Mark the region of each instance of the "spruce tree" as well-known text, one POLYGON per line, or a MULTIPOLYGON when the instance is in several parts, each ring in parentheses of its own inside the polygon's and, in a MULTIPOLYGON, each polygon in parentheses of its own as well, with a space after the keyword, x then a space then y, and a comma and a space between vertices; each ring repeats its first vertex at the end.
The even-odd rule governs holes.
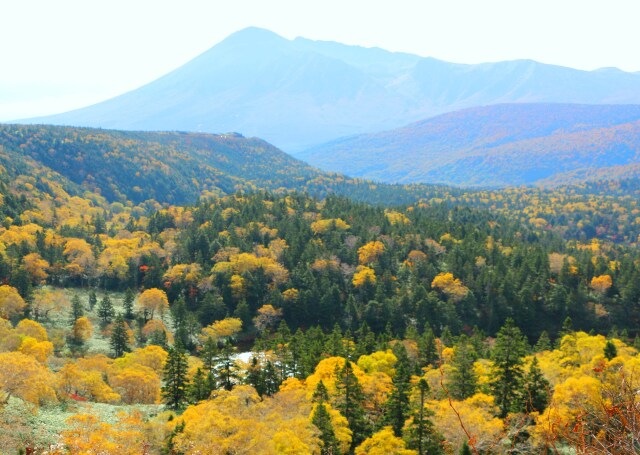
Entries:
POLYGON ((121 357, 125 352, 129 352, 128 339, 127 329, 125 320, 120 313, 116 318, 113 327, 110 339, 110 345, 115 357, 121 357))
POLYGON ((186 402, 189 382, 187 378, 188 362, 188 357, 185 351, 179 346, 170 347, 168 351, 168 356, 163 371, 163 379, 165 384, 162 388, 162 395, 167 406, 173 409, 181 409, 186 402))
POLYGON ((80 297, 75 293, 71 301, 71 310, 69 319, 69 323, 72 327, 77 320, 84 315, 84 309, 81 302, 80 297))
POLYGON ((211 373, 207 374, 199 367, 194 375, 193 380, 188 387, 188 398, 191 403, 196 403, 200 401, 208 399, 211 393, 215 388, 215 381, 211 373))
POLYGON ((362 404, 364 400, 363 392, 358 380, 353 371, 353 368, 349 360, 345 360, 344 367, 336 369, 336 394, 336 407, 347 420, 352 433, 352 449, 361 443, 370 433, 366 419, 364 409, 362 404))
POLYGON ((111 300, 108 295, 105 295, 103 299, 100 302, 98 309, 98 316, 100 319, 103 326, 105 326, 112 322, 115 315, 115 311, 111 300))
POLYGON ((618 354, 617 349, 615 345, 612 341, 613 340, 607 340, 607 341, 604 348, 604 356, 608 359, 606 360, 611 360, 617 356, 618 354))
POLYGON ((400 349, 396 350, 398 360, 395 366, 396 372, 393 378, 393 386, 392 391, 385 405, 385 412, 383 420, 384 424, 389 425, 393 428, 394 434, 398 437, 402 437, 403 428, 409 412, 409 396, 411 389, 410 378, 411 380, 411 365, 405 349, 403 345, 399 343, 400 349))
POLYGON ((546 330, 541 333, 539 338, 534 347, 534 351, 536 352, 540 352, 551 349, 551 343, 547 332, 546 330))
POLYGON ((520 330, 515 324, 512 318, 508 318, 503 327, 499 330, 492 353, 492 359, 494 363, 494 369, 491 387, 497 405, 500 411, 499 415, 502 419, 510 412, 518 412, 522 410, 523 375, 523 357, 527 351, 526 341, 520 330))
POLYGON ((529 413, 534 412, 542 413, 546 408, 548 404, 550 396, 550 383, 544 376, 539 366, 539 362, 535 356, 524 379, 524 391, 525 411, 529 413))
POLYGON ((319 381, 314 392, 312 400, 316 405, 312 417, 312 423, 317 427, 320 432, 321 450, 321 455, 330 455, 339 454, 338 442, 335 434, 330 415, 325 404, 328 399, 328 392, 322 381, 319 381))
POLYGON ((124 318, 128 320, 133 320, 135 317, 134 311, 133 313, 135 296, 132 290, 128 288, 125 293, 124 299, 123 300, 124 318))
POLYGON ((444 454, 444 438, 436 431, 432 422, 429 418, 432 413, 425 408, 425 404, 429 390, 429 385, 425 379, 421 378, 416 386, 418 390, 417 398, 411 405, 412 410, 410 422, 404 436, 408 448, 418 451, 418 455, 437 455, 444 454))
POLYGON ((97 297, 96 292, 92 289, 89 294, 89 307, 91 311, 93 311, 97 303, 97 297))
POLYGON ((238 380, 239 376, 238 366, 236 364, 232 356, 235 350, 231 342, 227 339, 215 358, 215 364, 213 365, 212 372, 217 383, 223 388, 230 391, 238 380))
POLYGON ((452 369, 451 375, 448 383, 448 387, 452 397, 458 400, 463 400, 475 394, 478 387, 478 379, 474 370, 474 364, 478 357, 476 352, 466 336, 460 336, 458 343, 455 348, 451 363, 452 369))

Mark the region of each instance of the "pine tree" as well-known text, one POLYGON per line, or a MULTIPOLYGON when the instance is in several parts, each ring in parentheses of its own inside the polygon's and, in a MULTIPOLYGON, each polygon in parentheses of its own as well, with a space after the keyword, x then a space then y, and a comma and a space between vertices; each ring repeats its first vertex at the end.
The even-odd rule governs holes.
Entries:
POLYGON ((124 318, 128 320, 132 320, 136 317, 133 311, 134 305, 135 296, 132 290, 128 288, 125 293, 125 295, 123 300, 124 318))
POLYGON ((336 390, 337 394, 336 401, 336 407, 347 420, 352 433, 352 449, 361 443, 364 439, 370 435, 370 430, 366 421, 364 409, 362 404, 364 400, 363 392, 358 380, 353 371, 353 368, 349 360, 345 360, 345 364, 341 369, 337 368, 336 375, 336 390))
POLYGON ((211 393, 215 388, 215 380, 210 372, 207 374, 199 367, 194 375, 193 380, 188 387, 188 395, 190 403, 196 403, 200 401, 208 399, 211 393))
POLYGON ((188 358, 186 353, 181 346, 175 346, 168 349, 168 357, 163 370, 163 379, 165 384, 162 388, 162 394, 165 402, 171 409, 181 409, 187 400, 188 382, 187 376, 188 364, 188 358))
POLYGON ((114 323, 110 339, 110 344, 115 358, 120 357, 126 352, 130 351, 128 344, 128 337, 126 323, 122 315, 120 313, 116 318, 114 323))
POLYGON ((103 299, 100 302, 98 309, 98 315, 100 319, 102 324, 105 326, 112 322, 115 315, 115 311, 112 303, 108 295, 105 295, 103 299))
POLYGON ((618 354, 617 349, 615 345, 611 340, 607 340, 607 341, 604 348, 604 356, 608 359, 606 360, 611 360, 617 356, 618 354))
POLYGON ((467 441, 464 441, 463 444, 460 449, 459 454, 460 455, 472 455, 472 452, 469 446, 467 441))
POLYGON ((213 365, 212 372, 217 383, 226 390, 232 390, 239 377, 239 370, 232 356, 235 349, 229 340, 227 339, 215 359, 215 364, 213 365))
POLYGON ((406 350, 402 344, 398 343, 401 348, 395 350, 398 359, 395 367, 396 373, 393 378, 393 386, 392 391, 385 405, 384 424, 389 425, 393 428, 394 434, 398 437, 402 437, 403 428, 409 412, 409 396, 411 388, 410 380, 411 378, 411 368, 410 361, 407 355, 406 350))
POLYGON ((420 358, 420 366, 423 367, 430 365, 434 365, 438 359, 438 355, 435 335, 431 327, 427 325, 422 335, 418 341, 419 354, 420 358))
POLYGON ((84 315, 84 309, 81 302, 80 298, 76 293, 71 300, 71 310, 69 320, 70 325, 73 326, 77 320, 84 315))
POLYGON ((338 442, 332 425, 330 415, 324 402, 320 402, 316 406, 312 416, 312 422, 320 432, 319 438, 320 440, 320 455, 335 455, 339 454, 338 442))
POLYGON ((417 397, 412 404, 412 409, 411 418, 404 436, 407 443, 407 447, 417 451, 419 455, 437 455, 444 454, 444 438, 436 431, 432 422, 428 417, 432 414, 425 407, 426 398, 429 391, 429 385, 425 379, 421 378, 418 382, 417 386, 418 392, 417 397))
POLYGON ((539 338, 534 347, 534 351, 536 352, 540 352, 551 349, 551 343, 547 332, 546 330, 541 333, 539 338))
POLYGON ((523 357, 526 353, 527 349, 526 341, 520 330, 515 324, 512 318, 508 318, 503 327, 499 330, 492 354, 492 359, 494 363, 493 380, 491 386, 496 404, 500 410, 500 417, 505 418, 509 412, 518 412, 522 409, 523 375, 523 357))
POLYGON ((93 311, 97 303, 97 296, 94 290, 92 289, 89 294, 89 307, 91 311, 93 311))
POLYGON ((546 408, 548 404, 550 396, 550 383, 544 376, 539 366, 539 362, 535 356, 524 379, 524 391, 525 411, 529 413, 532 412, 537 412, 542 413, 546 408))
POLYGON ((317 427, 320 432, 321 450, 321 455, 330 455, 339 454, 338 442, 331 421, 330 415, 324 402, 328 401, 328 392, 322 381, 319 381, 313 395, 312 401, 317 404, 312 416, 312 423, 317 427))
POLYGON ((460 336, 458 343, 455 348, 451 362, 452 370, 448 384, 448 387, 452 397, 458 400, 463 400, 475 394, 478 387, 478 379, 474 369, 474 364, 478 357, 474 348, 469 342, 466 336, 460 336))

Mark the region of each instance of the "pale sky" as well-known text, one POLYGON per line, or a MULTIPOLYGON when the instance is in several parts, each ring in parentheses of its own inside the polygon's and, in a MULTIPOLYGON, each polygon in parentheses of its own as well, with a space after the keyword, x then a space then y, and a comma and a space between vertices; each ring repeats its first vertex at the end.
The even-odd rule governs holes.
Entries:
POLYGON ((61 112, 91 104, 139 87, 182 65, 236 31, 249 26, 263 27, 290 39, 297 36, 412 53, 460 63, 475 63, 524 58, 587 70, 615 66, 626 71, 640 71, 640 0, 445 0, 179 0, 0 0, 0 121, 61 112))

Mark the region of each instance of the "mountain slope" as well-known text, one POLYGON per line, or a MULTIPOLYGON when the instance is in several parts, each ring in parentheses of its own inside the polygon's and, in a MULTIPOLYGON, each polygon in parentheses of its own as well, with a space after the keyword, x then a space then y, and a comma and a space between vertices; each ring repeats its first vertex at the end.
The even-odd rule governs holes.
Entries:
POLYGON ((291 190, 306 191, 314 196, 323 197, 329 193, 348 195, 354 199, 373 203, 406 204, 425 198, 450 194, 452 190, 434 186, 420 185, 405 186, 395 185, 378 185, 332 173, 322 172, 286 154, 263 140, 234 134, 216 135, 201 133, 165 132, 135 132, 41 125, 0 125, 0 174, 6 173, 9 178, 26 177, 32 185, 47 190, 47 185, 38 176, 46 175, 46 181, 55 181, 71 195, 82 195, 86 190, 102 195, 107 201, 137 204, 149 200, 177 205, 194 203, 201 194, 228 194, 238 191, 286 191, 291 190))
MULTIPOLYGON (((640 162, 640 105, 628 105, 504 104, 464 110, 442 115, 390 131, 341 139, 303 152, 300 157, 315 166, 355 176, 389 182, 425 182, 465 185, 501 186, 531 184, 543 179, 554 180, 553 176, 568 173, 567 179, 575 182, 578 175, 597 177, 595 170, 607 167, 628 165, 640 162)), ((630 174, 622 169, 615 169, 618 174, 628 177, 637 176, 637 167, 633 167, 630 174)), ((563 183, 563 179, 558 176, 557 183, 563 183)))
POLYGON ((259 136, 290 152, 296 152, 338 137, 393 128, 434 115, 472 106, 513 102, 640 103, 640 75, 611 69, 587 72, 524 60, 474 65, 455 64, 413 55, 304 39, 287 40, 266 30, 250 28, 234 34, 193 60, 161 78, 133 91, 96 105, 63 114, 30 120, 26 122, 141 130, 177 130, 214 132, 238 131, 248 136, 259 136))

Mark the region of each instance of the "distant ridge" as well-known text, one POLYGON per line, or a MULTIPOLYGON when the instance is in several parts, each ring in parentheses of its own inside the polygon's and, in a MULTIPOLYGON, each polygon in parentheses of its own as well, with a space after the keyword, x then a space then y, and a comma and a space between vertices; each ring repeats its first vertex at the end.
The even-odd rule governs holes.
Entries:
POLYGON ((345 173, 349 175, 386 182, 401 183, 429 182, 467 186, 500 186, 577 183, 586 180, 639 177, 640 170, 640 105, 513 104, 503 104, 468 109, 445 114, 389 131, 340 139, 305 151, 299 157, 322 169, 345 173))
POLYGON ((287 40, 270 31, 255 27, 237 32, 178 69, 138 89, 98 104, 62 114, 21 121, 25 122, 135 130, 175 130, 218 133, 232 131, 263 138, 288 152, 296 152, 339 137, 385 130, 439 114, 473 106, 519 102, 547 102, 605 104, 640 103, 640 74, 604 69, 589 72, 524 60, 468 65, 450 63, 432 58, 300 38, 287 40))

